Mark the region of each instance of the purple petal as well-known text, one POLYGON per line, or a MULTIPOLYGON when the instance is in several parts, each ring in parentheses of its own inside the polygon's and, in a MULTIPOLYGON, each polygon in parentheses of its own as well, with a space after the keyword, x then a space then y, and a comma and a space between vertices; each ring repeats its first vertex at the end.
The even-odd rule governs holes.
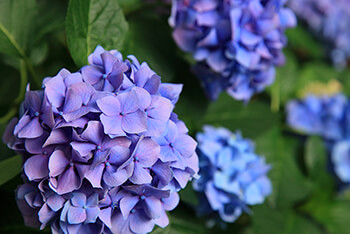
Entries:
POLYGON ((68 140, 65 131, 62 129, 54 129, 50 134, 50 135, 47 139, 43 146, 44 147, 46 147, 53 144, 62 144, 67 143, 68 140))
POLYGON ((60 150, 55 150, 50 157, 49 162, 49 168, 50 174, 49 172, 50 177, 55 177, 61 174, 65 170, 69 163, 69 162, 65 156, 64 152, 63 152, 60 150))
POLYGON ((136 83, 138 87, 144 87, 146 83, 149 79, 150 78, 155 74, 154 71, 152 71, 146 63, 143 63, 140 68, 139 68, 135 74, 135 83, 136 83))
POLYGON ((59 210, 63 207, 65 201, 66 201, 63 197, 56 194, 55 194, 51 195, 51 196, 47 198, 46 202, 48 205, 52 210, 57 212, 59 210))
POLYGON ((90 181, 90 182, 94 188, 102 188, 101 185, 101 180, 104 168, 105 168, 105 165, 102 163, 94 168, 87 171, 85 175, 85 178, 90 181))
POLYGON ((35 155, 27 159, 24 165, 24 171, 29 180, 32 180, 41 179, 47 176, 48 176, 49 171, 48 168, 48 157, 44 155, 35 155))
POLYGON ((47 97, 49 101, 53 106, 57 108, 62 106, 62 103, 63 105, 65 95, 66 87, 64 83, 63 79, 60 74, 63 71, 65 72, 66 70, 61 70, 59 74, 55 77, 51 78, 45 85, 45 92, 47 97))
POLYGON ((160 87, 159 91, 162 96, 168 99, 174 104, 178 101, 180 93, 181 93, 183 86, 182 84, 178 84, 162 83, 160 86, 160 87))
POLYGON ((112 225, 111 222, 112 208, 110 207, 103 209, 100 210, 99 217, 102 222, 109 228, 111 229, 112 225))
POLYGON ((67 220, 69 224, 78 224, 84 222, 84 221, 86 218, 86 213, 84 209, 80 207, 70 207, 67 213, 67 220))
POLYGON ((41 207, 41 208, 38 213, 39 219, 39 220, 42 224, 40 228, 41 230, 44 229, 47 224, 48 223, 55 217, 56 213, 49 208, 46 203, 41 207))
POLYGON ((167 225, 168 227, 169 221, 168 217, 164 209, 161 209, 161 216, 157 219, 155 220, 155 224, 161 227, 161 228, 165 228, 167 225))
POLYGON ((138 102, 139 104, 138 97, 135 91, 131 90, 133 91, 123 92, 125 93, 120 93, 117 97, 120 103, 122 112, 125 114, 135 112, 139 107, 138 102))
POLYGON ((155 219, 160 217, 161 216, 162 204, 160 200, 154 197, 148 197, 144 200, 146 205, 144 210, 145 212, 150 218, 155 219))
POLYGON ((181 187, 181 188, 185 188, 190 178, 190 174, 187 172, 181 170, 175 169, 173 169, 174 173, 174 177, 181 187))
POLYGON ((150 138, 143 138, 137 147, 134 157, 138 157, 138 160, 140 164, 144 167, 149 167, 153 166, 158 159, 159 157, 160 152, 160 148, 158 144, 150 138))
POLYGON ((35 117, 18 132, 18 137, 21 138, 35 138, 40 136, 43 134, 43 130, 39 121, 39 118, 37 117, 35 117))
POLYGON ((97 82, 101 80, 103 73, 102 69, 100 67, 92 65, 88 65, 83 67, 82 67, 81 71, 83 79, 88 83, 92 85, 96 84, 97 82))
POLYGON ((130 228, 133 232, 138 233, 147 233, 152 231, 154 226, 154 224, 153 220, 149 219, 147 219, 146 215, 140 212, 137 212, 130 216, 130 228))
POLYGON ((142 167, 142 164, 138 162, 135 162, 134 170, 132 175, 129 179, 132 183, 137 184, 146 184, 151 183, 153 178, 152 177, 149 170, 142 167))
POLYGON ((104 131, 106 134, 110 134, 120 136, 124 136, 126 135, 122 128, 121 124, 122 122, 122 118, 119 116, 107 116, 103 114, 100 117, 100 119, 104 127, 104 131))
POLYGON ((128 133, 132 133, 136 134, 138 133, 145 132, 147 129, 147 118, 146 113, 140 110, 137 110, 136 112, 123 116, 122 123, 122 127, 124 131, 128 133))
POLYGON ((62 194, 63 194, 74 191, 74 190, 79 188, 81 184, 81 181, 79 177, 75 172, 73 167, 69 167, 64 173, 58 177, 58 184, 56 188, 56 192, 61 195, 62 194))
POLYGON ((163 185, 168 185, 170 181, 171 181, 173 177, 173 173, 168 163, 163 163, 159 161, 153 166, 151 170, 152 170, 163 185))
POLYGON ((73 206, 77 207, 81 207, 85 206, 86 202, 87 199, 85 194, 81 193, 74 193, 72 199, 71 197, 71 202, 73 206))
POLYGON ((114 65, 117 61, 118 62, 117 58, 112 55, 112 54, 108 52, 105 52, 101 54, 101 59, 102 57, 103 64, 105 68, 105 74, 111 73, 114 65))
POLYGON ((122 214, 125 219, 129 216, 130 212, 135 206, 139 201, 139 197, 135 196, 124 196, 120 201, 120 209, 122 214))
POLYGON ((152 96, 152 102, 150 106, 146 109, 148 116, 154 119, 157 119, 165 121, 169 119, 172 111, 173 110, 173 106, 169 100, 165 98, 158 96, 152 96))
POLYGON ((86 208, 86 212, 87 216, 85 222, 86 223, 95 223, 98 216, 99 216, 100 210, 98 207, 90 207, 92 208, 88 207, 90 208, 86 208))
POLYGON ((98 106, 104 114, 108 116, 112 116, 119 115, 121 110, 120 104, 117 98, 113 96, 107 96, 96 101, 98 106))
POLYGON ((169 197, 164 199, 163 204, 163 206, 166 211, 170 211, 174 209, 175 209, 175 207, 179 204, 180 198, 177 192, 172 192, 174 193, 171 193, 169 197))
POLYGON ((197 144, 195 140, 191 137, 188 135, 182 135, 178 137, 177 137, 175 141, 173 143, 175 149, 184 157, 189 157, 194 153, 197 146, 197 144))
POLYGON ((106 166, 106 170, 103 176, 103 179, 104 181, 107 185, 112 187, 119 186, 129 179, 133 171, 131 167, 129 166, 126 167, 121 169, 120 168, 116 171, 113 170, 111 166, 107 167, 106 166))
POLYGON ((96 149, 96 145, 94 144, 82 142, 74 142, 74 141, 70 143, 70 144, 74 150, 78 152, 82 157, 88 156, 92 151, 96 149))
POLYGON ((152 95, 156 94, 158 91, 161 83, 161 79, 160 76, 156 75, 154 75, 149 79, 148 79, 144 86, 142 87, 146 90, 152 95))
POLYGON ((124 163, 129 157, 130 156, 130 152, 129 148, 125 147, 122 147, 116 146, 112 148, 111 149, 109 159, 108 161, 113 164, 120 165, 124 163))

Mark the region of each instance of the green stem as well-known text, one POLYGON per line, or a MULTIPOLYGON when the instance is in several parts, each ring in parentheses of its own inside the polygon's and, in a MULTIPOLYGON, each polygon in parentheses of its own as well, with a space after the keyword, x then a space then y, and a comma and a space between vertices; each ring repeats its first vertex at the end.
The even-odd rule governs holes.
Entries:
POLYGON ((272 85, 271 96, 271 108, 272 112, 278 112, 280 107, 280 90, 279 81, 277 77, 276 80, 273 86, 272 85))
POLYGON ((26 62, 22 59, 20 61, 20 76, 21 78, 20 83, 20 87, 18 95, 14 102, 15 102, 16 105, 20 104, 23 100, 25 95, 26 88, 27 82, 28 84, 28 79, 26 66, 26 62))
POLYGON ((29 71, 29 72, 33 78, 38 87, 41 87, 42 83, 41 79, 39 77, 36 73, 29 59, 25 54, 23 57, 23 58, 27 67, 29 71))

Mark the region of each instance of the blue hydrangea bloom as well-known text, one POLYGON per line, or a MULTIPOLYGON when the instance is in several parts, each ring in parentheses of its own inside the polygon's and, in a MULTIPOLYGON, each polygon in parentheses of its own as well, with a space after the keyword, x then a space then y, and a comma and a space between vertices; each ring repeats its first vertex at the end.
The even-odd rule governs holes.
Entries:
POLYGON ((9 124, 4 135, 4 139, 8 146, 23 156, 23 175, 25 183, 17 189, 17 203, 23 215, 26 225, 43 228, 50 225, 53 233, 147 233, 152 231, 155 225, 165 228, 169 222, 166 212, 175 208, 179 202, 178 191, 186 186, 187 182, 199 171, 198 158, 195 150, 198 143, 188 135, 188 130, 183 122, 179 120, 173 110, 181 92, 183 85, 161 83, 161 78, 144 63, 140 63, 133 55, 124 60, 121 54, 116 50, 106 51, 99 46, 88 58, 89 64, 73 74, 63 68, 56 76, 45 78, 43 82, 43 90, 31 91, 28 86, 25 100, 21 106, 20 119, 13 119, 9 124))
POLYGON ((348 101, 347 97, 339 93, 332 95, 325 95, 317 96, 310 94, 301 100, 291 100, 287 105, 286 111, 287 113, 287 121, 288 125, 295 129, 303 132, 307 134, 319 135, 330 140, 340 140, 347 136, 347 132, 345 126, 348 101))
POLYGON ((341 68, 345 67, 350 56, 350 15, 349 0, 290 0, 289 5, 293 10, 297 16, 306 21, 310 28, 318 35, 330 42, 331 56, 335 65, 341 68))
POLYGON ((211 126, 204 126, 204 133, 198 133, 197 137, 198 143, 198 152, 200 160, 200 164, 199 179, 193 180, 193 188, 200 194, 201 202, 199 209, 199 214, 210 214, 219 217, 225 222, 233 222, 241 215, 243 211, 249 211, 248 205, 262 204, 266 198, 272 191, 272 186, 267 174, 270 169, 269 165, 265 163, 265 159, 257 155, 254 151, 254 147, 251 141, 242 138, 239 132, 235 134, 224 128, 215 128, 211 126))
POLYGON ((336 174, 342 182, 346 183, 350 183, 350 141, 348 140, 342 140, 337 142, 333 145, 333 146, 331 154, 331 159, 334 166, 334 170, 336 174))
POLYGON ((240 100, 249 100, 253 94, 261 91, 267 86, 273 83, 275 76, 275 66, 283 65, 285 60, 282 50, 286 44, 287 40, 284 34, 285 28, 296 26, 296 20, 293 12, 284 6, 286 0, 173 0, 171 16, 169 20, 170 24, 174 29, 173 37, 178 46, 184 51, 192 53, 194 58, 199 63, 194 69, 202 81, 208 95, 212 99, 216 99, 219 93, 225 90, 233 97, 240 100))

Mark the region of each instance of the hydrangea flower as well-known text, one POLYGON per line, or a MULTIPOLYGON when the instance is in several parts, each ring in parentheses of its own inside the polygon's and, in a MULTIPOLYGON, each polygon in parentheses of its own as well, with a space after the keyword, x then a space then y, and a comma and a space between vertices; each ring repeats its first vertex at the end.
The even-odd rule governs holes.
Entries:
POLYGON ((179 201, 178 191, 186 186, 187 182, 198 172, 198 158, 195 150, 197 142, 188 135, 188 130, 183 122, 179 120, 173 110, 182 89, 182 85, 161 83, 161 78, 144 63, 140 64, 133 55, 124 60, 118 50, 106 51, 99 46, 88 58, 89 64, 73 74, 63 68, 56 76, 45 78, 43 82, 43 89, 38 91, 27 90, 26 96, 21 108, 20 119, 13 119, 8 126, 4 138, 9 147, 23 156, 23 175, 25 183, 17 189, 17 202, 27 225, 43 228, 50 226, 53 233, 149 233, 157 225, 163 228, 169 224, 166 212, 175 208, 179 201))
POLYGON ((225 222, 234 222, 244 211, 249 212, 248 206, 263 203, 265 199, 272 191, 272 186, 267 174, 270 169, 269 165, 265 163, 265 159, 254 152, 254 147, 251 141, 242 138, 239 132, 235 134, 224 128, 215 128, 211 126, 204 126, 204 133, 198 133, 197 137, 198 143, 198 152, 200 160, 200 164, 199 179, 193 181, 193 189, 199 193, 200 197, 199 214, 213 215, 215 219, 219 217, 225 222))
POLYGON ((338 140, 344 138, 346 135, 344 124, 346 120, 346 108, 348 105, 348 100, 343 94, 339 93, 338 94, 317 96, 312 94, 307 95, 303 100, 292 100, 288 102, 286 110, 287 112, 287 121, 288 125, 295 129, 303 132, 307 134, 319 135, 327 139, 334 140, 338 140))
POLYGON ((275 66, 283 65, 285 60, 282 51, 287 41, 284 33, 285 29, 296 25, 296 20, 293 12, 289 9, 284 7, 285 0, 199 0, 173 0, 171 16, 169 20, 170 25, 174 28, 173 37, 178 46, 184 51, 192 53, 194 58, 199 63, 195 67, 195 71, 202 81, 208 95, 212 99, 216 99, 221 91, 226 90, 233 98, 241 100, 249 100, 253 94, 261 91, 267 86, 273 83, 275 75, 275 66))
POLYGON ((289 5, 293 10, 297 16, 304 20, 315 33, 327 40, 330 44, 331 56, 336 66, 341 68, 346 66, 350 53, 350 13, 349 2, 346 0, 290 0, 289 5))
POLYGON ((350 183, 350 119, 350 103, 348 98, 342 93, 336 93, 334 94, 317 96, 310 94, 301 100, 292 100, 287 105, 287 121, 290 126, 295 129, 309 135, 320 135, 324 140, 328 151, 330 155, 330 160, 332 163, 332 169, 339 179, 344 183, 350 183))

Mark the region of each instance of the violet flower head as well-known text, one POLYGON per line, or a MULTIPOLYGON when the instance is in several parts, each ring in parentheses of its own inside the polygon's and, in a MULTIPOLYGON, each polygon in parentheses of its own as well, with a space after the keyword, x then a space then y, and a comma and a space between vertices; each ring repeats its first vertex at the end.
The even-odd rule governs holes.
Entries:
POLYGON ((298 17, 305 21, 318 38, 322 38, 328 42, 330 55, 335 65, 339 68, 343 68, 345 67, 350 56, 350 14, 349 1, 345 0, 289 0, 288 4, 298 17))
POLYGON ((253 145, 251 141, 243 139, 239 133, 235 134, 224 128, 215 128, 211 126, 204 126, 204 132, 197 135, 200 164, 199 179, 193 181, 193 188, 198 192, 200 199, 200 204, 197 212, 202 215, 208 215, 217 220, 227 222, 233 222, 244 212, 249 212, 249 205, 254 205, 263 203, 265 199, 272 191, 272 186, 267 174, 270 169, 270 165, 266 164, 264 159, 255 153, 253 145))
POLYGON ((20 120, 15 119, 10 122, 3 138, 9 147, 23 156, 23 176, 25 183, 17 189, 17 203, 23 215, 26 225, 43 228, 50 226, 53 233, 147 233, 152 231, 155 225, 165 228, 169 222, 166 212, 175 208, 179 202, 178 191, 186 186, 187 182, 198 173, 198 158, 195 150, 197 143, 188 134, 188 130, 183 122, 179 120, 173 110, 183 87, 179 84, 161 84, 161 78, 144 63, 139 63, 133 55, 124 60, 117 50, 107 51, 100 46, 88 57, 89 64, 73 74, 63 68, 56 76, 45 78, 43 82, 43 90, 33 91, 28 90, 20 111, 20 120))
POLYGON ((202 81, 207 93, 210 98, 215 100, 221 92, 225 90, 234 98, 240 100, 249 100, 255 93, 260 92, 267 86, 273 83, 275 75, 275 67, 283 65, 285 60, 282 51, 287 42, 284 33, 285 29, 296 25, 296 19, 293 12, 284 6, 285 0, 248 0, 244 1, 228 0, 173 0, 172 9, 172 14, 169 20, 170 25, 174 28, 173 37, 178 46, 185 52, 192 53, 194 58, 198 63, 194 69, 197 74, 202 81))

